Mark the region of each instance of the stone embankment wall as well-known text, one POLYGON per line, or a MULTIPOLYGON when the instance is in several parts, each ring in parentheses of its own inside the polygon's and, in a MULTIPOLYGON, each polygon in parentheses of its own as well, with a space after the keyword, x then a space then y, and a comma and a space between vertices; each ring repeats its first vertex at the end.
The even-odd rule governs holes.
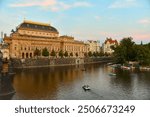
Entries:
POLYGON ((30 59, 32 58, 28 59, 11 59, 11 63, 14 68, 24 68, 37 67, 41 67, 56 66, 71 65, 86 64, 101 62, 109 62, 113 60, 112 58, 108 57, 102 57, 100 58, 38 58, 30 59))

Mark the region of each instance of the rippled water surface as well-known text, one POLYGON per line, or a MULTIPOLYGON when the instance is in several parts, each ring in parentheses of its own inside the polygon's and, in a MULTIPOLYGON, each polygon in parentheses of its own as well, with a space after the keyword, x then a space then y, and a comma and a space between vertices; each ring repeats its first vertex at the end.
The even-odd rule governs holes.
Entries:
POLYGON ((118 69, 114 69, 104 64, 89 64, 91 65, 71 66, 54 67, 46 68, 37 68, 29 69, 15 70, 16 74, 13 80, 13 86, 16 92, 12 99, 44 99, 75 100, 102 100, 117 99, 115 100, 122 99, 143 99, 145 100, 150 99, 150 71, 141 72, 139 71, 125 71, 118 69), (86 84, 87 84, 91 87, 91 91, 83 91, 82 86, 86 84), (116 76, 110 76, 109 74, 113 72, 113 73, 116 73, 116 76), (85 71, 82 69, 86 68, 86 70, 85 71))

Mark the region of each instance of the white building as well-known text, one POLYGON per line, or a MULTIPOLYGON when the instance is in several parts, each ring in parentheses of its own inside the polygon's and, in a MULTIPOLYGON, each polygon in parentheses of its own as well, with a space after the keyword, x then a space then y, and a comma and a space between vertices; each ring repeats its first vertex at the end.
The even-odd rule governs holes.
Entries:
POLYGON ((100 52, 100 42, 98 41, 88 40, 87 43, 89 46, 89 51, 93 52, 91 53, 96 52, 100 52))
POLYGON ((6 60, 10 59, 9 52, 9 45, 5 43, 1 43, 3 44, 0 44, 0 51, 2 54, 2 59, 8 59, 6 60))
POLYGON ((113 46, 117 46, 118 44, 117 40, 112 40, 111 38, 107 38, 102 46, 103 52, 109 54, 111 54, 115 51, 113 50, 112 49, 111 47, 113 46))

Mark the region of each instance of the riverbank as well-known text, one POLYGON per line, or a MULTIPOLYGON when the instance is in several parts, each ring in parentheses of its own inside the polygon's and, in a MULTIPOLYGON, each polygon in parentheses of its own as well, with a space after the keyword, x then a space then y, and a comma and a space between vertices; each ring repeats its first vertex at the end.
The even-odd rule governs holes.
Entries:
POLYGON ((97 58, 38 58, 22 59, 13 59, 12 58, 11 63, 14 69, 15 68, 19 68, 17 69, 26 68, 31 68, 44 67, 59 66, 65 66, 76 65, 85 64, 100 63, 112 62, 113 60, 113 58, 111 57, 101 57, 97 58))

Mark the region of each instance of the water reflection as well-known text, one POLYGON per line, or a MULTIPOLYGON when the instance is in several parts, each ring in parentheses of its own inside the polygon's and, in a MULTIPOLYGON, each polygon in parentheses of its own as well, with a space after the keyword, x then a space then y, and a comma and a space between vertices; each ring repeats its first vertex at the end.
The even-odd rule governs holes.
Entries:
POLYGON ((15 91, 12 85, 13 77, 13 75, 6 74, 4 75, 5 74, 0 74, 0 101, 1 99, 6 100, 10 100, 15 93, 15 91))
POLYGON ((44 68, 38 68, 30 69, 16 70, 17 75, 16 73, 14 80, 13 81, 13 87, 15 88, 16 92, 12 99, 70 99, 77 99, 75 100, 82 99, 136 99, 150 99, 149 89, 150 82, 149 75, 150 77, 150 72, 128 71, 123 71, 119 69, 114 69, 105 65, 106 64, 89 64, 91 65, 69 66, 56 67, 44 68), (81 88, 85 84, 89 84, 92 89, 91 91, 87 92, 86 92, 81 88), (116 73, 116 76, 114 77, 109 76, 110 71, 116 73), (86 67, 86 71, 81 70, 86 67))

